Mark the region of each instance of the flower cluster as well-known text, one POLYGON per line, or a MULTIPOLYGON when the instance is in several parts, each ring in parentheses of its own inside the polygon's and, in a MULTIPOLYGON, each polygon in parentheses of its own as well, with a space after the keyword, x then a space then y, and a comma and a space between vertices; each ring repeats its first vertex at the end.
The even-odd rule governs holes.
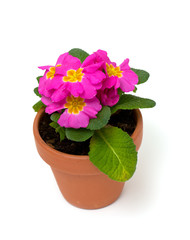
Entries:
POLYGON ((88 126, 90 119, 96 118, 98 113, 102 108, 102 106, 114 106, 119 100, 118 88, 125 92, 133 91, 138 81, 138 76, 130 68, 128 64, 130 59, 126 59, 119 67, 115 63, 110 61, 106 52, 102 50, 98 50, 98 51, 88 56, 83 63, 77 58, 67 53, 63 54, 59 57, 55 66, 47 66, 39 67, 40 69, 45 70, 44 76, 40 78, 38 91, 42 96, 41 100, 46 106, 45 111, 50 114, 58 111, 62 113, 58 121, 59 125, 66 128, 85 128, 88 126))

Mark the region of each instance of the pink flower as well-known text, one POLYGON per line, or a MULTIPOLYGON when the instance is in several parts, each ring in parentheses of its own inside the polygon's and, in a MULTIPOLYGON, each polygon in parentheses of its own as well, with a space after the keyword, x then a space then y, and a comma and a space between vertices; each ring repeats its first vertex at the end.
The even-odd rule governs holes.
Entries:
POLYGON ((46 106, 45 112, 49 114, 66 109, 62 114, 58 122, 62 127, 71 128, 81 128, 79 127, 85 128, 88 126, 89 122, 90 119, 95 118, 96 118, 97 113, 101 110, 102 107, 99 100, 95 97, 91 99, 86 99, 79 97, 75 97, 72 95, 70 95, 61 101, 57 102, 52 102, 50 98, 43 96, 42 96, 41 100, 46 106))
POLYGON ((128 66, 129 60, 130 59, 126 59, 120 66, 120 68, 122 72, 122 77, 120 79, 120 87, 123 92, 127 92, 132 91, 135 89, 135 86, 138 82, 138 75, 130 69, 129 64, 128 66))
POLYGON ((51 65, 39 67, 42 70, 46 70, 43 77, 40 78, 38 90, 40 94, 44 96, 49 97, 52 95, 53 91, 51 88, 51 91, 48 87, 52 80, 52 79, 56 78, 60 78, 61 76, 55 74, 57 68, 61 67, 62 63, 62 58, 59 57, 55 66, 49 66, 51 65))
POLYGON ((78 58, 72 56, 66 53, 59 57, 59 62, 61 66, 55 67, 55 72, 54 77, 50 79, 46 85, 46 91, 54 93, 51 97, 52 101, 56 101, 55 102, 63 100, 65 97, 63 93, 68 92, 75 97, 79 97, 79 96, 83 98, 88 99, 95 97, 98 89, 102 88, 102 80, 106 77, 102 70, 103 62, 100 62, 96 64, 91 64, 91 60, 88 64, 89 59, 87 58, 82 64, 78 58))
POLYGON ((45 112, 49 114, 51 114, 57 111, 62 111, 60 110, 64 109, 65 99, 61 100, 63 101, 57 102, 51 102, 53 101, 49 98, 44 96, 42 96, 41 101, 46 105, 45 112))
POLYGON ((126 92, 133 91, 135 87, 136 86, 134 85, 138 83, 138 78, 137 74, 133 72, 130 68, 128 64, 129 63, 129 59, 124 60, 124 62, 119 66, 117 66, 115 62, 111 62, 107 55, 107 52, 100 50, 99 50, 95 53, 97 61, 101 61, 101 60, 105 61, 105 65, 104 66, 106 73, 107 78, 103 81, 102 90, 103 90, 107 88, 111 88, 113 87, 116 89, 120 87, 123 92, 126 92))
POLYGON ((91 99, 86 99, 79 97, 75 97, 71 95, 67 97, 63 107, 66 108, 66 109, 60 117, 58 121, 58 124, 63 127, 68 128, 85 128, 89 125, 89 120, 93 118, 96 118, 97 113, 101 110, 102 107, 98 99, 95 97, 91 99))
POLYGON ((62 113, 58 123, 62 126, 68 128, 85 128, 88 126, 90 118, 96 118, 97 113, 101 110, 102 105, 111 106, 115 105, 119 100, 118 88, 121 88, 122 91, 127 92, 134 90, 135 86, 138 82, 138 77, 130 68, 128 64, 130 59, 126 59, 119 67, 115 63, 110 61, 106 52, 102 50, 99 50, 87 57, 82 64, 78 58, 72 56, 67 53, 60 55, 55 66, 47 66, 39 67, 40 69, 45 70, 44 76, 40 78, 38 91, 42 96, 41 100, 46 106, 45 110, 49 115, 57 111, 62 113))
POLYGON ((98 93, 98 97, 103 105, 110 106, 110 107, 115 105, 119 100, 119 93, 118 95, 117 88, 116 90, 113 86, 112 88, 107 88, 103 90, 99 90, 98 93))

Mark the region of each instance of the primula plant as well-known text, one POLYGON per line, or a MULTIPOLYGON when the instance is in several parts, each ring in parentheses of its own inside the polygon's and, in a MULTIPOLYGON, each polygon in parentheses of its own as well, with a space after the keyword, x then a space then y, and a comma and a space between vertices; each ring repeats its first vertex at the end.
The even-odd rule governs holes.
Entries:
POLYGON ((142 108, 150 108, 155 106, 155 102, 152 100, 138 97, 127 93, 137 91, 136 85, 146 82, 150 75, 145 71, 132 68, 129 67, 129 59, 124 60, 122 64, 118 65, 110 60, 105 51, 99 50, 90 55, 81 49, 73 49, 68 52, 61 55, 54 66, 51 65, 39 67, 40 69, 45 71, 44 75, 37 78, 39 86, 34 89, 35 94, 42 99, 33 106, 36 113, 44 106, 45 112, 49 114, 52 121, 50 124, 60 136, 60 142, 66 138, 73 141, 80 142, 85 141, 90 138, 90 144, 89 159, 93 164, 112 179, 118 181, 125 181, 131 178, 136 169, 137 157, 136 147, 131 137, 125 132, 119 128, 108 125, 111 115, 122 109, 127 110, 142 108))

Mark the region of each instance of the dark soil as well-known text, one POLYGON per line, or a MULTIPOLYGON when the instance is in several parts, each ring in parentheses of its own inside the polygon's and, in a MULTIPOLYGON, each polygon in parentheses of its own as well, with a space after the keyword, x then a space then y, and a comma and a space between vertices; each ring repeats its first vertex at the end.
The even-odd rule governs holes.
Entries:
POLYGON ((112 115, 109 121, 109 124, 116 127, 121 128, 122 130, 126 132, 131 136, 135 129, 136 125, 136 119, 135 114, 133 110, 121 110, 116 113, 112 115))
MULTIPOLYGON (((50 126, 49 125, 51 121, 49 115, 45 113, 42 117, 40 121, 39 128, 39 132, 43 140, 51 147, 59 151, 70 154, 79 155, 88 155, 90 139, 84 142, 76 142, 69 140, 65 138, 62 142, 60 142, 60 138, 58 133, 55 132, 55 129, 50 126)), ((108 124, 113 126, 118 127, 125 131, 131 136, 136 126, 136 121, 134 111, 130 110, 120 110, 120 111, 113 115, 112 116, 108 124)))

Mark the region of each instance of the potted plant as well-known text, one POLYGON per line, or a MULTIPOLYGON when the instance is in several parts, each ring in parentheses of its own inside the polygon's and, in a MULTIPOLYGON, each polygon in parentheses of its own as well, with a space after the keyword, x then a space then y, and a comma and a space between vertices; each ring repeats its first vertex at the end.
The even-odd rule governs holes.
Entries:
POLYGON ((155 106, 155 102, 149 99, 141 98, 129 93, 137 91, 137 85, 144 83, 148 80, 149 74, 145 71, 132 68, 129 67, 129 59, 124 60, 122 64, 118 66, 108 58, 107 54, 104 50, 99 50, 90 55, 83 50, 75 48, 63 54, 59 57, 55 66, 44 66, 39 68, 45 71, 44 75, 37 78, 39 85, 34 90, 35 94, 42 99, 32 107, 38 112, 34 121, 33 130, 37 149, 43 160, 49 164, 53 172, 59 187, 65 199, 74 205, 81 208, 92 209, 100 208, 108 205, 115 201, 121 193, 125 182, 131 178, 135 172, 137 161, 137 152, 142 141, 143 127, 142 116, 139 108, 150 108, 155 106))

